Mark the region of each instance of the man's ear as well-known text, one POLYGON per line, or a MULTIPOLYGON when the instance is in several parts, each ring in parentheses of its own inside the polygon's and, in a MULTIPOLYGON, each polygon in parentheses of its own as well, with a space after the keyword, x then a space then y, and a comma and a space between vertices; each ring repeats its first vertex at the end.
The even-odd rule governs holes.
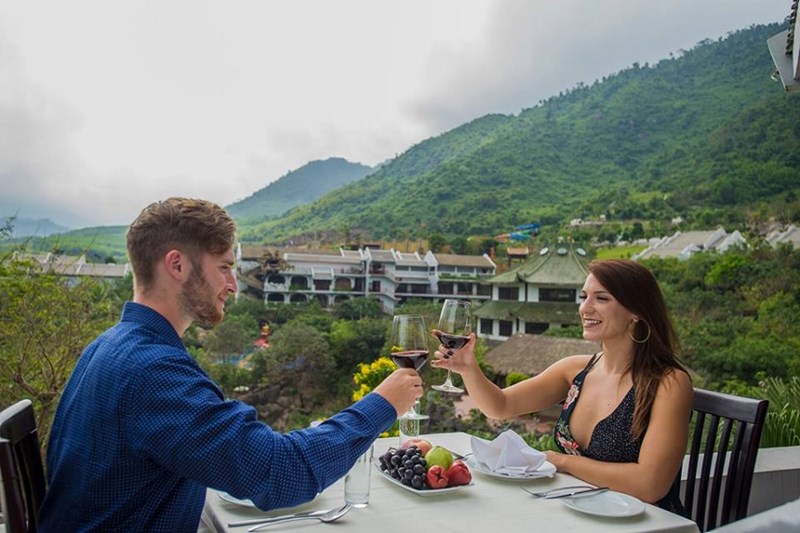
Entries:
POLYGON ((176 249, 172 249, 165 254, 164 259, 164 265, 169 276, 177 280, 182 281, 188 275, 189 271, 188 261, 186 256, 176 249))

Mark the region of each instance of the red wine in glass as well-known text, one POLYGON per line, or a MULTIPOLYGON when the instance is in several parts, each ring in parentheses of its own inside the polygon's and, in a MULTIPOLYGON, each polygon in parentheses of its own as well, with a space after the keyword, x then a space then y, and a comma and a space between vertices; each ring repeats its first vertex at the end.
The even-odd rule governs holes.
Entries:
POLYGON ((450 350, 455 350, 459 349, 465 345, 469 340, 469 336, 465 335, 458 335, 442 333, 437 336, 442 345, 446 348, 450 350))
MULTIPOLYGON (((392 327, 390 356, 397 367, 419 370, 427 360, 429 353, 429 334, 424 322, 424 318, 419 315, 396 315, 393 319, 392 327)), ((409 410, 398 418, 417 421, 429 418, 428 415, 419 414, 417 407, 418 401, 409 410)))
POLYGON ((412 368, 418 371, 425 363, 428 357, 429 353, 427 350, 411 350, 409 351, 392 353, 391 358, 398 367, 403 368, 412 368))
MULTIPOLYGON (((439 318, 437 335, 442 345, 447 351, 449 356, 452 352, 461 348, 469 341, 471 330, 470 303, 462 300, 446 299, 443 305, 439 318)), ((446 378, 444 383, 432 386, 433 389, 445 392, 458 393, 463 393, 464 389, 453 385, 451 375, 450 365, 448 365, 446 378)))

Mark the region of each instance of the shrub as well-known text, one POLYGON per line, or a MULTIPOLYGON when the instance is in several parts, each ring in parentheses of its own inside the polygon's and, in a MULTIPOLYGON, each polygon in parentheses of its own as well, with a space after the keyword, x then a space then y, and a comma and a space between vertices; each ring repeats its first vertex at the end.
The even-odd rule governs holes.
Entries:
POLYGON ((510 386, 528 379, 529 376, 523 373, 512 371, 507 375, 505 380, 506 382, 506 387, 510 386))

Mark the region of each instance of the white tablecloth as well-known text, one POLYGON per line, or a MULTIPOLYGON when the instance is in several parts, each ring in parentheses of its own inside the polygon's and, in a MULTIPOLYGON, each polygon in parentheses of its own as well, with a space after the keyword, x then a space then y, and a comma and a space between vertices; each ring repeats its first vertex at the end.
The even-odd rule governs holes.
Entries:
MULTIPOLYGON (((334 525, 340 530, 368 533, 399 533, 456 531, 462 533, 474 531, 489 533, 508 531, 607 532, 663 532, 698 533, 698 528, 692 521, 650 505, 637 517, 611 518, 588 515, 568 508, 559 499, 547 500, 537 499, 524 492, 520 487, 542 490, 580 483, 576 478, 559 472, 552 478, 523 481, 498 479, 473 471, 474 486, 442 495, 420 496, 393 484, 376 470, 373 474, 370 503, 366 508, 353 510, 334 525)), ((340 506, 343 502, 343 480, 339 480, 311 502, 293 508, 264 512, 223 501, 215 490, 208 490, 203 519, 217 533, 247 531, 244 527, 228 528, 227 524, 232 521, 340 506)), ((433 443, 462 454, 470 452, 469 435, 464 433, 448 433, 423 436, 433 443)), ((314 521, 303 521, 267 528, 267 532, 313 528, 328 530, 332 526, 314 521)), ((377 440, 375 447, 375 456, 398 444, 397 437, 377 440)))

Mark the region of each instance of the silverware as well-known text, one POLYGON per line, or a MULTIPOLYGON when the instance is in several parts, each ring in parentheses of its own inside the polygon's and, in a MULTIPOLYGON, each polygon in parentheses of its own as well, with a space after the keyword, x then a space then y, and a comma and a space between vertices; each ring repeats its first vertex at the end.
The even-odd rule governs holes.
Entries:
POLYGON ((246 530, 249 532, 255 532, 272 525, 289 522, 311 519, 316 519, 324 523, 334 522, 349 512, 352 507, 348 504, 339 508, 320 513, 321 512, 302 513, 271 518, 262 520, 256 525, 246 530))
POLYGON ((553 499, 600 493, 607 491, 610 487, 593 487, 584 485, 582 486, 572 486, 562 487, 541 492, 534 492, 524 487, 521 487, 523 490, 538 498, 549 499, 553 499))
POLYGON ((338 509, 337 507, 332 509, 322 509, 311 511, 302 512, 298 513, 273 517, 266 517, 232 522, 228 523, 228 527, 234 527, 249 526, 283 520, 294 517, 311 517, 320 516, 338 509))

